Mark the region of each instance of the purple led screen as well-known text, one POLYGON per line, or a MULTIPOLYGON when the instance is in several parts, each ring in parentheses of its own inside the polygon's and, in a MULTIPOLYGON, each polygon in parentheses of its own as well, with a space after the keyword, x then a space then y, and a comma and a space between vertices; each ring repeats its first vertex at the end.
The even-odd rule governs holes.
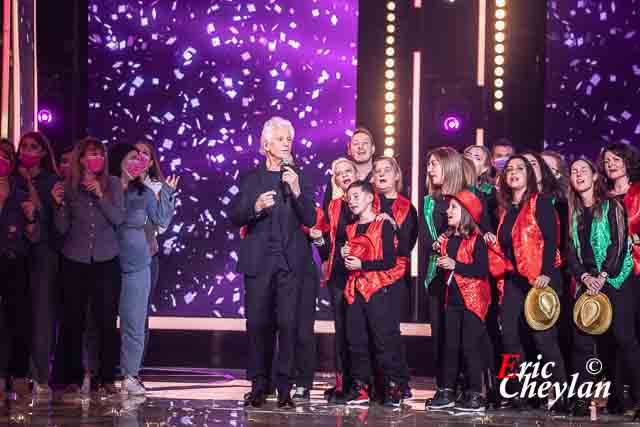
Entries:
MULTIPOLYGON (((161 236, 160 282, 151 307, 156 315, 189 316, 244 317, 242 278, 235 273, 239 235, 226 216, 231 197, 237 192, 240 176, 264 160, 258 152, 261 127, 270 116, 279 115, 292 120, 296 131, 294 148, 300 166, 316 185, 316 197, 321 196, 331 161, 344 153, 349 131, 355 126, 356 80, 357 0, 219 0, 137 1, 89 0, 89 132, 109 143, 151 141, 159 150, 164 173, 178 173, 182 178, 177 214, 170 229, 161 236)), ((328 317, 328 300, 322 292, 317 304, 321 319, 328 317)))
POLYGON ((547 148, 556 150, 570 157, 583 154, 595 158, 602 147, 611 142, 624 141, 638 146, 640 138, 640 0, 548 0, 546 55, 545 136, 547 148))

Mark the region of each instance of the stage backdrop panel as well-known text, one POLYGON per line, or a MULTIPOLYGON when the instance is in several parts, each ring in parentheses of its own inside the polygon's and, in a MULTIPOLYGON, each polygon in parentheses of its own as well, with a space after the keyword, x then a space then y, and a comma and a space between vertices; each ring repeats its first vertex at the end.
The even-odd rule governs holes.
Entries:
POLYGON ((581 0, 548 0, 547 38, 546 47, 546 90, 545 136, 547 148, 557 150, 570 157, 583 154, 595 158, 602 147, 611 142, 620 140, 639 145, 640 132, 640 0, 611 1, 581 0))
MULTIPOLYGON (((152 307, 156 315, 244 317, 242 279, 235 272, 239 235, 226 216, 230 201, 237 191, 241 175, 264 160, 258 153, 261 126, 271 115, 279 115, 291 120, 296 128, 295 149, 299 164, 316 185, 317 198, 322 193, 331 160, 344 153, 349 130, 355 125, 357 9, 358 0, 219 0, 135 1, 89 0, 89 133, 110 143, 150 141, 159 149, 164 172, 182 176, 177 214, 170 229, 161 237, 161 276, 152 307)), ((318 300, 319 309, 326 317, 328 302, 325 295, 318 300)))

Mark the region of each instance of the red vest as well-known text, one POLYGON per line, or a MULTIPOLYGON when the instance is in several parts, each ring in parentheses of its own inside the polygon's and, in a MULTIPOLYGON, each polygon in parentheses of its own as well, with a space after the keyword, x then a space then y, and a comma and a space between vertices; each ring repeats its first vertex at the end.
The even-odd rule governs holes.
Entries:
MULTIPOLYGON (((382 230, 384 221, 377 221, 373 220, 368 226, 366 233, 363 235, 356 235, 358 223, 354 223, 347 226, 347 235, 352 255, 357 257, 362 261, 373 261, 383 259, 383 251, 382 230)), ((361 270, 350 272, 344 292, 344 296, 350 305, 355 301, 356 291, 360 293, 364 298, 367 303, 370 300, 371 296, 381 289, 396 282, 388 272, 393 270, 383 271, 373 271, 367 272, 361 270)))
MULTIPOLYGON (((412 206, 410 200, 403 196, 398 194, 392 205, 392 213, 398 227, 402 226, 408 215, 411 207, 412 206)), ((395 267, 388 271, 388 273, 394 282, 404 278, 407 270, 409 260, 408 257, 397 256, 395 267)), ((379 213, 380 207, 380 202, 379 198, 384 196, 379 196, 374 199, 374 210, 379 213)), ((396 237, 395 242, 395 247, 398 248, 398 242, 396 237)))
MULTIPOLYGON (((537 200, 539 196, 539 193, 534 193, 522 208, 517 217, 511 234, 514 251, 517 272, 528 279, 529 283, 533 283, 534 280, 541 275, 544 246, 544 241, 542 233, 535 217, 537 200)), ((554 264, 555 267, 559 267, 562 263, 559 249, 556 249, 554 264)), ((499 235, 505 216, 505 212, 502 212, 498 232, 499 235)), ((556 223, 559 228, 559 221, 556 212, 556 223)), ((559 245, 559 232, 557 242, 559 245)))
MULTIPOLYGON (((477 315, 480 319, 484 321, 491 301, 491 289, 487 278, 482 279, 476 278, 466 277, 454 272, 453 274, 463 299, 466 309, 477 315)), ((466 239, 463 239, 457 252, 455 261, 471 265, 474 261, 473 255, 478 234, 477 233, 466 239)), ((441 245, 441 253, 446 254, 448 239, 445 239, 441 245)), ((446 289, 446 298, 448 298, 448 286, 446 289)))
POLYGON ((342 206, 345 201, 341 198, 331 200, 331 201, 328 207, 328 221, 324 220, 327 224, 329 232, 331 248, 330 254, 327 263, 327 267, 325 271, 325 281, 329 280, 331 276, 336 250, 342 249, 335 247, 338 223, 339 223, 342 206))
MULTIPOLYGON (((624 198, 624 204, 627 213, 629 226, 629 232, 632 234, 640 234, 640 183, 636 183, 631 185, 624 198)), ((634 263, 634 275, 640 275, 640 245, 632 245, 632 249, 631 253, 634 263)))

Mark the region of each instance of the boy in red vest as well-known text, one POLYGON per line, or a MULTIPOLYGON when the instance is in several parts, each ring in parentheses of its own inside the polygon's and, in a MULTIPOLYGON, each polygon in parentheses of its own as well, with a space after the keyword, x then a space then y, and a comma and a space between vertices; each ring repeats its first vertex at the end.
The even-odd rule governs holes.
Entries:
POLYGON ((395 292, 402 292, 401 284, 390 272, 396 264, 395 236, 393 226, 389 220, 378 220, 373 208, 374 191, 370 182, 358 181, 350 185, 347 195, 350 210, 358 220, 354 223, 347 226, 347 243, 340 249, 349 275, 344 294, 348 304, 346 316, 347 338, 351 362, 352 385, 342 401, 347 404, 365 404, 369 402, 369 384, 373 374, 372 363, 370 352, 371 344, 375 351, 376 363, 382 370, 385 377, 386 387, 384 406, 400 407, 402 397, 401 382, 403 374, 400 350, 402 346, 398 316, 393 313, 397 309, 395 292))

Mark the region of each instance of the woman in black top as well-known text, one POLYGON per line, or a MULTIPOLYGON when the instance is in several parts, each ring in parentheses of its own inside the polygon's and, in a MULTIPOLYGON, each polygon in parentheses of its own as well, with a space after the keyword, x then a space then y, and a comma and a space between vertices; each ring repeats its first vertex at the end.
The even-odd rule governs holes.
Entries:
MULTIPOLYGON (((603 180, 592 163, 586 160, 577 160, 572 163, 570 179, 572 189, 570 194, 571 216, 571 243, 568 261, 571 272, 577 284, 575 299, 585 292, 592 296, 601 292, 608 296, 613 308, 613 319, 610 328, 615 344, 615 351, 611 351, 603 340, 583 332, 574 326, 573 347, 574 369, 578 370, 580 382, 596 379, 586 371, 586 361, 596 356, 595 347, 598 343, 598 357, 604 360, 604 366, 613 385, 612 396, 608 405, 610 410, 617 411, 614 404, 623 396, 624 379, 631 383, 635 410, 640 410, 640 370, 636 369, 640 362, 640 345, 636 336, 634 292, 632 271, 633 263, 630 257, 627 218, 624 207, 620 202, 608 195, 603 180), (625 366, 623 378, 613 369, 616 365, 616 353, 625 366)), ((573 405, 574 415, 583 416, 588 413, 588 401, 579 398, 573 405)))
MULTIPOLYGON (((497 238, 504 255, 514 265, 514 271, 506 275, 504 286, 501 318, 505 353, 523 355, 521 330, 527 330, 545 361, 555 363, 552 373, 553 381, 563 383, 566 379, 566 373, 558 342, 557 325, 543 331, 535 331, 529 328, 524 319, 523 313, 525 297, 532 286, 539 288, 551 286, 560 297, 563 293, 562 282, 559 269, 557 214, 550 199, 540 194, 537 187, 535 174, 531 165, 524 156, 517 155, 511 157, 505 166, 498 195, 503 212, 497 238), (534 215, 529 214, 533 209, 534 215)), ((519 397, 504 402, 503 406, 519 408, 522 402, 519 397)), ((514 391, 519 391, 521 384, 511 380, 514 391)), ((564 401, 559 400, 560 404, 556 409, 563 409, 564 401)))
POLYGON ((5 145, 0 145, 0 276, 3 282, 0 289, 0 399, 4 399, 7 377, 12 377, 14 390, 19 396, 29 393, 27 378, 29 373, 29 354, 31 331, 31 308, 28 281, 28 255, 29 243, 37 242, 39 229, 34 203, 29 199, 29 194, 17 188, 15 180, 12 176, 16 162, 15 154, 5 145))

